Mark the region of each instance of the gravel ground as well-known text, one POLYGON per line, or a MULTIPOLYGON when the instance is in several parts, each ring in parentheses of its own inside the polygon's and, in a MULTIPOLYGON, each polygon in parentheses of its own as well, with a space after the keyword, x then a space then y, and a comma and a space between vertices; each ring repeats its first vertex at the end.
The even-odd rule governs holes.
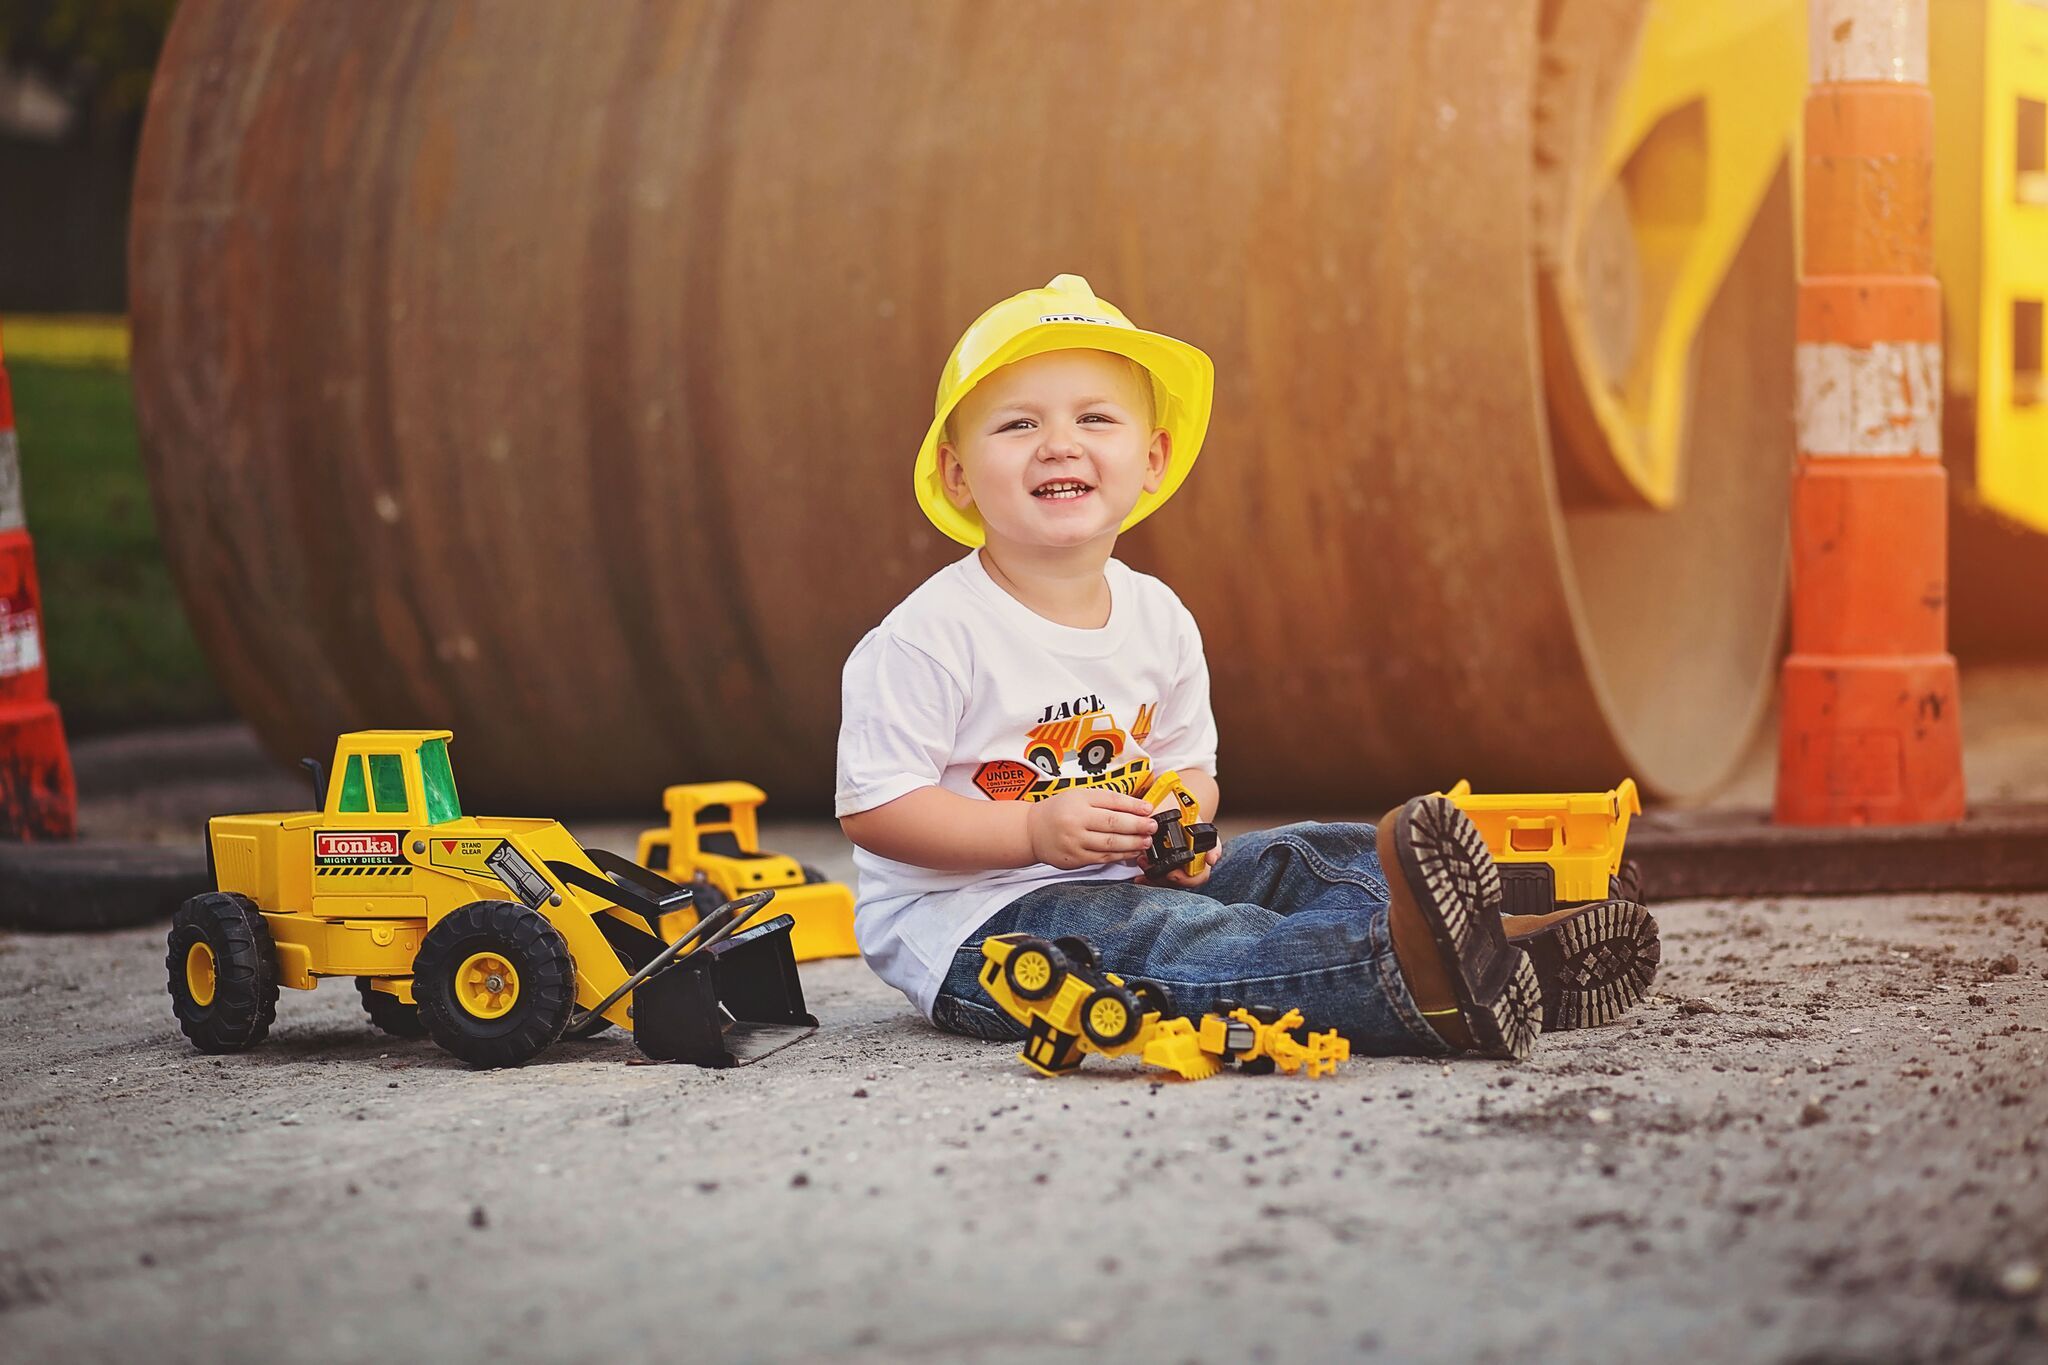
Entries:
POLYGON ((161 932, 0 938, 0 1212, 0 1358, 334 1361, 402 1353, 427 1359, 964 1360, 1658 1359, 1835 1361, 2048 1358, 2048 1184, 2042 1180, 2048 1111, 2048 895, 1676 903, 1660 908, 1668 962, 1652 1001, 1612 1028, 1546 1036, 1529 1064, 1356 1060, 1328 1080, 1227 1075, 1195 1084, 1100 1058, 1058 1082, 1035 1078, 1005 1049, 937 1034, 854 961, 805 967, 819 1034, 753 1067, 725 1073, 645 1064, 620 1037, 561 1045, 522 1071, 474 1074, 433 1049, 372 1035, 346 985, 284 995, 271 1041, 246 1055, 205 1058, 179 1037, 164 994, 161 932))
MULTIPOLYGON (((1287 1361, 1332 1359, 1809 1361, 2047 1360, 2048 893, 1672 903, 1660 907, 1667 963, 1650 1001, 1612 1028, 1545 1037, 1529 1064, 1358 1060, 1324 1080, 1226 1075, 1196 1085, 1100 1058, 1061 1081, 1037 1079, 1003 1047, 936 1033, 855 961, 804 967, 819 1034, 752 1067, 725 1073, 645 1064, 621 1037, 563 1044, 519 1072, 471 1073, 430 1046, 372 1034, 346 984, 285 994, 270 1042, 234 1058, 202 1057, 179 1036, 164 990, 162 930, 0 939, 0 1286, 0 1360, 522 1359, 1287 1361)), ((184 843, 211 811, 303 805, 304 781, 266 766, 245 730, 227 726, 93 741, 76 751, 88 838, 184 843)), ((1965 736, 1972 800, 2048 799, 2048 668, 1966 672, 1965 736)), ((830 824, 769 821, 764 842, 844 877, 848 851, 830 824)), ((1772 756, 1766 734, 1718 805, 1767 804, 1772 756)), ((634 823, 577 825, 585 841, 631 852, 634 823)))

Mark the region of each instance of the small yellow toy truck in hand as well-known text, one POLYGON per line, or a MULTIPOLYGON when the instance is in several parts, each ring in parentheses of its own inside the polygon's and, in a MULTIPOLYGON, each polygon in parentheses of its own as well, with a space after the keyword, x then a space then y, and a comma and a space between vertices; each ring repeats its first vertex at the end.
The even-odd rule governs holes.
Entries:
POLYGON ((1155 806, 1171 795, 1176 806, 1154 814, 1156 832, 1149 847, 1140 857, 1141 868, 1147 879, 1160 880, 1175 871, 1184 871, 1191 876, 1199 876, 1206 868, 1207 856, 1220 842, 1215 825, 1201 821, 1199 803, 1175 771, 1166 771, 1155 779, 1142 799, 1155 806))
POLYGON ((1233 1005, 1223 1014, 1209 1014, 1196 1021, 1174 1017, 1170 992, 1160 983, 1141 978, 1130 981, 1100 968, 1098 955, 1088 939, 1072 935, 1048 942, 1026 934, 991 936, 981 945, 985 961, 978 980, 994 1001, 1029 1031, 1020 1060, 1048 1077, 1074 1071, 1089 1051, 1108 1056, 1132 1055, 1194 1081, 1212 1076, 1233 1061, 1249 1073, 1304 1070, 1312 1078, 1332 1073, 1349 1055, 1349 1042, 1335 1031, 1297 1036, 1305 1021, 1299 1010, 1261 1014, 1233 1005))
POLYGON ((758 891, 700 917, 690 891, 602 849, 585 850, 555 821, 465 816, 457 799, 445 729, 345 733, 337 742, 331 783, 311 760, 321 811, 218 816, 209 821, 209 852, 218 890, 190 898, 173 917, 167 954, 169 989, 182 1030, 202 1052, 225 1053, 253 1047, 268 1035, 281 985, 310 991, 325 977, 354 978, 372 1024, 394 1035, 426 1038, 478 1067, 519 1066, 564 1036, 588 1036, 612 1024, 628 1029, 647 1056, 717 1067, 753 1059, 815 1029, 797 978, 785 914, 752 924, 776 892, 758 891))
POLYGON ((762 789, 742 781, 674 785, 665 789, 663 803, 671 821, 666 828, 642 831, 636 852, 639 863, 695 890, 698 912, 707 914, 729 900, 765 889, 776 892, 776 910, 794 920, 791 942, 797 962, 859 955, 854 933, 854 897, 848 886, 827 880, 820 871, 759 847, 757 808, 767 799, 762 789))

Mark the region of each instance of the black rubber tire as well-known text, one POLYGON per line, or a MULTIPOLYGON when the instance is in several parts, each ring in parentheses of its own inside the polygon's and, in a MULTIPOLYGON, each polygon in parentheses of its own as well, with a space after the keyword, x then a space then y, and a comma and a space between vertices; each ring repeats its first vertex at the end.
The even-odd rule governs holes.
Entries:
POLYGON ((375 989, 369 977, 356 977, 355 981, 365 1011, 372 1025, 385 1034, 408 1040, 425 1039, 428 1035, 417 1006, 407 1004, 394 995, 375 989))
POLYGON ((1004 962, 1004 977, 1009 988, 1020 1000, 1037 1001, 1049 998, 1057 992, 1069 971, 1067 959, 1058 947, 1041 939, 1027 938, 1017 944, 1004 962), (1020 982, 1017 971, 1020 962, 1031 955, 1043 955, 1051 968, 1043 985, 1033 988, 1020 982))
POLYGON ((1624 859, 1616 876, 1610 879, 1611 899, 1625 901, 1644 906, 1641 867, 1634 859, 1624 859))
POLYGON ((168 987, 182 1031, 202 1053, 222 1054, 245 1050, 263 1041, 273 1021, 279 991, 273 942, 265 918, 252 900, 239 894, 212 891, 190 897, 173 915, 166 956, 168 987), (194 944, 204 941, 213 952, 216 982, 212 1002, 201 1006, 193 996, 187 977, 187 961, 194 944))
POLYGON ((1177 1014, 1172 992, 1165 984, 1150 978, 1131 978, 1126 984, 1147 1011, 1157 1012, 1162 1018, 1171 1018, 1177 1014))
POLYGON ((692 903, 700 919, 710 914, 728 902, 729 898, 716 886, 704 877, 698 876, 688 884, 693 894, 692 903))
POLYGON ((1052 943, 1063 955, 1066 963, 1070 968, 1083 971, 1099 971, 1101 966, 1099 954, 1090 940, 1077 934, 1057 937, 1052 943))
POLYGON ((1135 994, 1126 988, 1110 985, 1096 989, 1084 1001, 1081 1010, 1081 1028, 1085 1036, 1100 1049, 1115 1049, 1134 1038, 1142 1025, 1143 1007, 1135 994), (1098 1008, 1106 1005, 1118 1006, 1115 1011, 1106 1011, 1111 1017, 1101 1022, 1096 1018, 1098 1008))
POLYGON ((414 992, 429 1036, 444 1050, 478 1068, 513 1067, 527 1062, 561 1038, 575 1007, 575 966, 563 936, 538 912, 510 901, 480 901, 451 912, 426 933, 415 961, 414 992), (481 1019, 469 1013, 455 999, 454 978, 462 963, 474 954, 489 951, 503 957, 518 975, 519 992, 510 1010, 496 1019, 481 1019))
POLYGON ((1026 761, 1043 776, 1057 777, 1062 766, 1059 757, 1055 751, 1045 746, 1037 746, 1027 752, 1026 761))

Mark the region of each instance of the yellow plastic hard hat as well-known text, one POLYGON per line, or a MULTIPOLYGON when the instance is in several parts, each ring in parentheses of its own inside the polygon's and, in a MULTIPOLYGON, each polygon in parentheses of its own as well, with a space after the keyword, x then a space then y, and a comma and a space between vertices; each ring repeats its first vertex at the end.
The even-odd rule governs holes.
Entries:
POLYGON ((1144 367, 1152 377, 1157 425, 1171 434, 1170 462, 1159 490, 1142 495, 1119 529, 1129 530, 1170 497, 1186 477, 1201 448, 1212 411, 1214 368, 1208 355, 1181 340, 1136 328, 1118 308, 1097 296, 1083 277, 1062 273, 1043 288, 1023 291, 987 309, 962 335, 947 362, 938 388, 934 417, 917 458, 913 482, 920 507, 939 529, 964 545, 979 547, 986 538, 978 510, 956 508, 946 495, 936 455, 950 414, 975 385, 1000 367, 1037 354, 1066 349, 1093 349, 1123 355, 1144 367))

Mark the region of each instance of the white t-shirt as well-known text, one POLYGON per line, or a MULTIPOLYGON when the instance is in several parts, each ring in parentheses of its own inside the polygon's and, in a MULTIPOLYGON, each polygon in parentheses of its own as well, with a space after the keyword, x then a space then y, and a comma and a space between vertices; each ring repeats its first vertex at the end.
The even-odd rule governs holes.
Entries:
MULTIPOLYGON (((1038 800, 1076 786, 1113 785, 1142 796, 1153 775, 1170 769, 1215 772, 1216 734, 1199 631, 1191 614, 1166 585, 1111 558, 1104 569, 1113 602, 1101 629, 1070 628, 1041 617, 996 584, 972 552, 919 586, 856 646, 844 667, 835 810, 843 818, 933 784, 970 799, 1038 800)), ((954 954, 982 923, 1010 901, 1050 881, 1133 878, 1138 869, 1118 863, 1075 872, 1045 865, 962 873, 927 869, 855 850, 858 881, 856 936, 866 962, 928 1015, 954 954)))

